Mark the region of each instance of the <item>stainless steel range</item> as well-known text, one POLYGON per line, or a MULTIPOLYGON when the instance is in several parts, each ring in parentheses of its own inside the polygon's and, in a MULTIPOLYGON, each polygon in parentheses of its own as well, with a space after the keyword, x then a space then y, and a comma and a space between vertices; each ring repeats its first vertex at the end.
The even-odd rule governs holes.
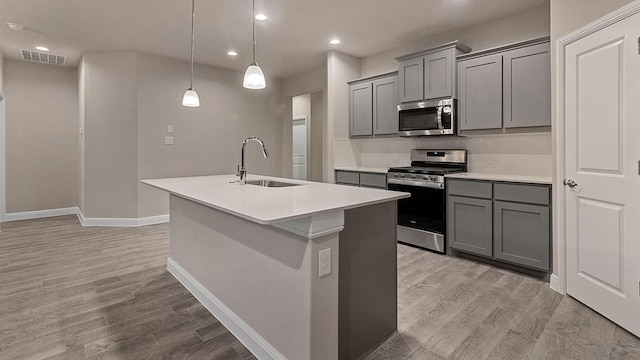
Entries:
POLYGON ((387 174, 388 190, 410 192, 412 197, 398 201, 398 226, 397 233, 398 241, 445 254, 446 219, 446 196, 444 176, 450 173, 465 172, 467 168, 466 150, 439 150, 415 149, 411 152, 411 167, 391 167, 387 174))

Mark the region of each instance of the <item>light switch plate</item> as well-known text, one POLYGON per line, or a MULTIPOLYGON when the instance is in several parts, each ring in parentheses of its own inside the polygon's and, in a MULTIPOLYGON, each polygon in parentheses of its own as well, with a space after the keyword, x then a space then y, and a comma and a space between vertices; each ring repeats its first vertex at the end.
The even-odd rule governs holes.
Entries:
POLYGON ((168 125, 167 128, 167 132, 169 133, 173 133, 174 131, 174 126, 172 125, 168 125))

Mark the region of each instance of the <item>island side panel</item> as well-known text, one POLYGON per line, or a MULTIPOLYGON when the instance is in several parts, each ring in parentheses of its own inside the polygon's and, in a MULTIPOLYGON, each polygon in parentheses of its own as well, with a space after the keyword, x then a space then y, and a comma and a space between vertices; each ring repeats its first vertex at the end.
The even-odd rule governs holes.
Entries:
POLYGON ((340 267, 339 290, 339 360, 356 359, 383 341, 397 330, 397 223, 396 200, 385 203, 352 209, 345 212, 345 222, 344 229, 340 234, 340 248, 339 255, 340 267))
POLYGON ((318 278, 318 251, 328 247, 338 247, 338 233, 312 240, 269 226, 261 225, 172 195, 170 199, 171 214, 170 231, 170 259, 181 266, 201 285, 221 302, 283 356, 289 359, 337 359, 338 329, 338 316, 321 316, 320 313, 333 314, 338 312, 338 273, 336 265, 330 275, 318 278))

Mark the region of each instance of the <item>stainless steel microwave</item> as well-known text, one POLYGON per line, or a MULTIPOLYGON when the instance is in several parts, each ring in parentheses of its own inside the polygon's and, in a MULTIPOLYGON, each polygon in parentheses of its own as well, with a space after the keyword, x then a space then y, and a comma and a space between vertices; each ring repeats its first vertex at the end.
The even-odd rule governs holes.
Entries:
POLYGON ((398 105, 399 130, 398 135, 405 137, 440 135, 452 135, 456 134, 456 124, 457 120, 456 113, 456 100, 451 98, 446 99, 425 101, 424 102, 412 103, 398 105))

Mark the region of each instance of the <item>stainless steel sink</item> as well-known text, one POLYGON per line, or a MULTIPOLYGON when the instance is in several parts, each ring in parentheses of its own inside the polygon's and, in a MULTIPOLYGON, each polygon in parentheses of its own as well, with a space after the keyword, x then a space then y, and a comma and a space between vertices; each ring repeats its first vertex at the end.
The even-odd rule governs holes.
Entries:
POLYGON ((256 180, 246 181, 246 184, 255 185, 265 187, 286 187, 302 185, 303 184, 289 183, 284 182, 262 179, 264 180, 256 180))

